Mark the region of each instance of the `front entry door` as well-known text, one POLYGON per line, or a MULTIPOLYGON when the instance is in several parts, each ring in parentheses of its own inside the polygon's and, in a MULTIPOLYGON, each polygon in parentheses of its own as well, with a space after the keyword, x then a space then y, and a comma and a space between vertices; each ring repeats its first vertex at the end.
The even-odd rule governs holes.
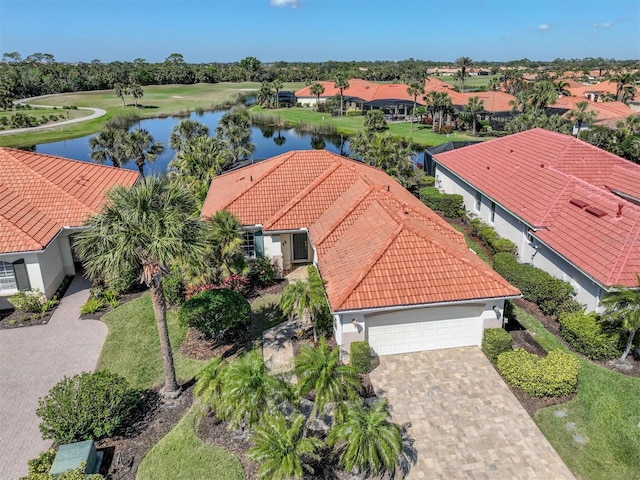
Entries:
POLYGON ((306 232, 301 234, 292 234, 293 256, 293 262, 303 262, 308 261, 308 238, 306 232))

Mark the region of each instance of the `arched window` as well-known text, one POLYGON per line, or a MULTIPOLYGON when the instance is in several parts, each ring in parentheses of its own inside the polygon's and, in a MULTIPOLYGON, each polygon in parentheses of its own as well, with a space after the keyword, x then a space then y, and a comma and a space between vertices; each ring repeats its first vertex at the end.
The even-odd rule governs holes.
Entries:
POLYGON ((6 262, 0 261, 0 293, 12 293, 17 291, 18 287, 17 283, 14 269, 13 264, 6 262))

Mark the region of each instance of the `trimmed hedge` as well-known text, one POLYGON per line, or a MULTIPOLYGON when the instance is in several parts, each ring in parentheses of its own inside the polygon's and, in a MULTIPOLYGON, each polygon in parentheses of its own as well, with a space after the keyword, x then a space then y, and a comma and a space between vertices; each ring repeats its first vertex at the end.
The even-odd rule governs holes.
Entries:
POLYGON ((446 218, 457 218, 461 217, 463 210, 463 198, 461 195, 453 194, 446 194, 439 192, 437 188, 433 187, 427 187, 420 189, 419 194, 420 200, 431 209, 442 213, 446 218))
POLYGON ((513 342, 513 338, 507 331, 502 328, 489 328, 484 330, 481 348, 482 350, 492 363, 496 363, 499 354, 512 350, 513 342))
POLYGON ((504 252, 515 253, 517 248, 514 243, 507 239, 500 237, 494 228, 486 224, 477 218, 472 218, 469 222, 471 229, 473 235, 481 239, 493 254, 504 252))
POLYGON ((358 373, 369 373, 371 370, 371 351, 369 343, 366 341, 357 341, 350 344, 350 363, 355 368, 358 373))
POLYGON ((602 325, 598 320, 598 315, 594 313, 587 314, 583 312, 574 312, 572 313, 564 313, 560 315, 559 319, 561 335, 571 346, 575 351, 583 354, 593 360, 603 360, 615 358, 621 354, 618 347, 620 340, 619 333, 610 334, 603 332, 602 325))
POLYGON ((249 302, 240 294, 230 289, 212 289, 200 292, 184 302, 179 311, 179 319, 182 324, 196 329, 209 336, 214 336, 222 334, 228 330, 248 323, 251 311, 249 302))
POLYGON ((545 357, 541 358, 520 348, 502 353, 498 356, 497 367, 507 383, 518 388, 528 395, 536 397, 558 397, 568 395, 574 392, 577 386, 580 364, 578 359, 575 355, 559 350, 553 350, 545 357))
POLYGON ((565 312, 578 312, 583 310, 583 306, 573 299, 574 289, 569 283, 554 277, 543 270, 528 264, 519 263, 513 254, 505 252, 495 253, 493 260, 493 265, 495 270, 508 281, 520 289, 525 299, 537 304, 544 314, 558 316, 565 312))

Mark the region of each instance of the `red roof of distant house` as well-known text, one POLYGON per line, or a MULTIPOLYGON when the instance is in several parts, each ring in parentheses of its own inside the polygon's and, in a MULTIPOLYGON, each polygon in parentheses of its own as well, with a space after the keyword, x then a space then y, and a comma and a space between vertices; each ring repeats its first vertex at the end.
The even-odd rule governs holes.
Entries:
POLYGON ((437 155, 436 161, 536 229, 534 235, 604 286, 618 285, 637 286, 636 274, 640 273, 640 205, 626 199, 640 199, 640 166, 572 137, 541 129, 535 129, 437 155), (598 216, 572 203, 572 199, 584 202, 604 215, 598 216))
POLYGON ((318 268, 327 285, 327 293, 333 311, 340 311, 512 296, 520 294, 467 248, 462 236, 384 172, 326 151, 294 151, 214 178, 202 211, 202 216, 209 216, 225 208, 238 217, 243 225, 261 225, 264 231, 283 231, 307 228, 318 257, 318 268))
POLYGON ((625 117, 634 113, 633 109, 623 103, 618 101, 602 102, 594 102, 586 98, 572 97, 563 97, 558 98, 554 103, 549 105, 549 107, 557 108, 576 109, 579 102, 588 102, 587 111, 595 111, 597 120, 604 120, 622 117, 625 117))
POLYGON ((0 148, 0 253, 43 250, 64 226, 80 226, 89 215, 98 211, 108 189, 117 184, 131 186, 137 181, 139 174, 133 171, 6 148, 0 148))

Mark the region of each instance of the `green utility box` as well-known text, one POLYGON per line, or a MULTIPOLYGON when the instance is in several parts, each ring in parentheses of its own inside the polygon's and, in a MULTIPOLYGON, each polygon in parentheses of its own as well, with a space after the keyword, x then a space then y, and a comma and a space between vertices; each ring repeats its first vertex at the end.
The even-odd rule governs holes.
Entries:
POLYGON ((102 452, 96 452, 95 446, 93 440, 86 440, 86 441, 63 445, 59 447, 57 454, 50 470, 50 474, 57 475, 64 473, 70 470, 78 469, 84 461, 86 463, 84 472, 88 474, 93 474, 98 472, 102 458, 102 452))

